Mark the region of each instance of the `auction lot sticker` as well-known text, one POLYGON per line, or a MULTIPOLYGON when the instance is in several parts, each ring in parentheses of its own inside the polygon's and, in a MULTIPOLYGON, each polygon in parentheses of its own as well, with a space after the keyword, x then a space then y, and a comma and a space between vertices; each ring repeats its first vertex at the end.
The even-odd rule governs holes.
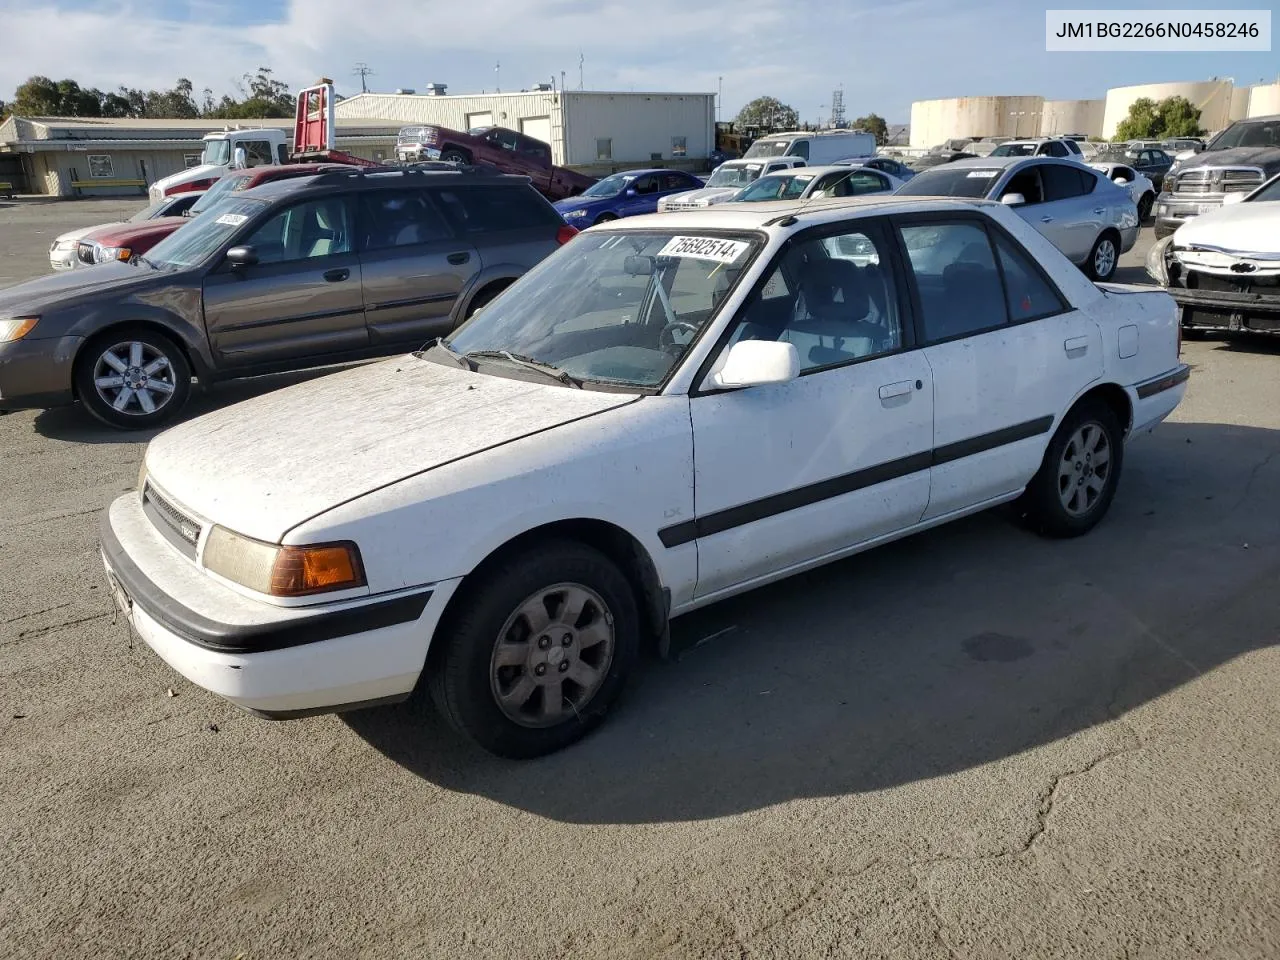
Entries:
POLYGON ((1074 51, 1124 52, 1173 51, 1270 51, 1272 10, 1225 9, 1203 10, 1178 9, 1100 10, 1046 10, 1046 51, 1051 52, 1074 51))
POLYGON ((247 221, 248 216, 239 214, 225 214, 216 219, 216 223, 234 226, 238 226, 247 221))
POLYGON ((675 236, 658 253, 658 257, 683 257, 714 261, 727 264, 736 261, 751 245, 747 242, 715 238, 675 236))

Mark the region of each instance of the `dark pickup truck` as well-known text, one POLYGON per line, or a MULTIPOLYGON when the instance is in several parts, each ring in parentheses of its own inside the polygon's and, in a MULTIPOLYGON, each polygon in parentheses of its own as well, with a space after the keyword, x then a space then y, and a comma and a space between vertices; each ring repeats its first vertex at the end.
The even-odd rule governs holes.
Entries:
POLYGON ((409 163, 427 160, 440 160, 465 164, 490 164, 503 173, 526 176, 540 193, 552 201, 578 195, 597 181, 595 179, 552 164, 551 148, 547 143, 506 128, 495 126, 479 128, 466 133, 434 125, 414 125, 401 128, 397 137, 396 156, 400 162, 409 163))

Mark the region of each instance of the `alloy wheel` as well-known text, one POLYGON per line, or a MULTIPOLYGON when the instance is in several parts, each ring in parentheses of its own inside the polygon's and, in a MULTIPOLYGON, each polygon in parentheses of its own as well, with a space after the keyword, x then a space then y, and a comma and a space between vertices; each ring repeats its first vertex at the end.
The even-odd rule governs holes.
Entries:
POLYGON ((1106 431, 1097 422, 1089 422, 1080 426, 1066 443, 1058 470, 1058 494, 1064 509, 1071 517, 1084 517, 1092 511, 1103 494, 1111 476, 1111 450, 1106 431))
POLYGON ((1094 256, 1094 269, 1095 275, 1101 278, 1110 276, 1115 267, 1116 257, 1116 249, 1114 243, 1108 237, 1100 240, 1094 256))
POLYGON ((98 357, 93 373, 93 381, 96 392, 105 404, 118 413, 135 416, 152 414, 168 405, 177 389, 174 367, 168 356, 151 344, 135 340, 118 343, 105 349, 98 357))

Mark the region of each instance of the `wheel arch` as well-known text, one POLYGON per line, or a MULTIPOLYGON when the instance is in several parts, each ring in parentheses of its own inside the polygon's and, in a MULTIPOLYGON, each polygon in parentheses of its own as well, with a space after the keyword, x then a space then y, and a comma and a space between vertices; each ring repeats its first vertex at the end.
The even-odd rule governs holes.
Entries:
POLYGON ((1099 401, 1107 405, 1116 416, 1122 428, 1123 435, 1127 437, 1132 427, 1133 409, 1131 398, 1122 386, 1113 382, 1094 383, 1076 397, 1065 413, 1063 419, 1073 410, 1085 402, 1099 401))
MULTIPOLYGON (((113 321, 85 336, 72 362, 72 370, 77 370, 84 363, 94 345, 118 331, 126 329, 141 329, 160 334, 174 342, 195 375, 200 378, 208 375, 209 367, 200 351, 191 343, 178 326, 152 318, 133 318, 113 321)), ((72 388, 77 400, 81 399, 73 375, 72 388)))
MULTIPOLYGON (((664 587, 652 558, 642 543, 622 527, 604 520, 592 518, 573 518, 553 521, 532 528, 511 538, 493 550, 464 577, 461 585, 452 595, 441 616, 441 623, 447 622, 455 605, 466 602, 467 586, 482 579, 486 571, 502 559, 514 553, 534 548, 539 542, 555 540, 574 540, 597 549, 617 565, 632 587, 645 629, 656 641, 665 637, 669 612, 669 592, 664 587)), ((429 666, 434 652, 443 648, 443 644, 432 643, 428 655, 429 666)))
POLYGON ((459 298, 452 315, 452 322, 455 327, 467 317, 473 303, 491 292, 495 295, 513 284, 521 276, 516 267, 504 267, 498 266, 484 272, 475 278, 466 293, 459 298))

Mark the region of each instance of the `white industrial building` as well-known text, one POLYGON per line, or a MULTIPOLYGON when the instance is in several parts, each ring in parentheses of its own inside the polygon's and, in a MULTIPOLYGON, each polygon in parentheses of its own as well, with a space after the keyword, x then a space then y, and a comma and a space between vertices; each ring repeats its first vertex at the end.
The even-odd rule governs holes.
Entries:
POLYGON ((1108 90, 1104 99, 1074 100, 1048 100, 1038 96, 998 96, 964 97, 919 101, 911 105, 911 147, 925 149, 952 139, 992 136, 1028 137, 1076 134, 1110 140, 1136 100, 1145 97, 1157 101, 1174 96, 1183 96, 1201 110, 1200 126, 1213 133, 1242 118, 1280 114, 1280 82, 1237 87, 1232 80, 1216 78, 1204 81, 1164 83, 1119 87, 1108 90))
POLYGON ((431 84, 431 93, 362 93, 340 101, 334 110, 339 121, 402 124, 434 124, 461 131, 492 125, 508 127, 551 144, 553 163, 599 175, 630 167, 658 164, 675 167, 700 168, 715 146, 715 93, 565 91, 545 88, 511 93, 449 95, 442 84, 431 84))

